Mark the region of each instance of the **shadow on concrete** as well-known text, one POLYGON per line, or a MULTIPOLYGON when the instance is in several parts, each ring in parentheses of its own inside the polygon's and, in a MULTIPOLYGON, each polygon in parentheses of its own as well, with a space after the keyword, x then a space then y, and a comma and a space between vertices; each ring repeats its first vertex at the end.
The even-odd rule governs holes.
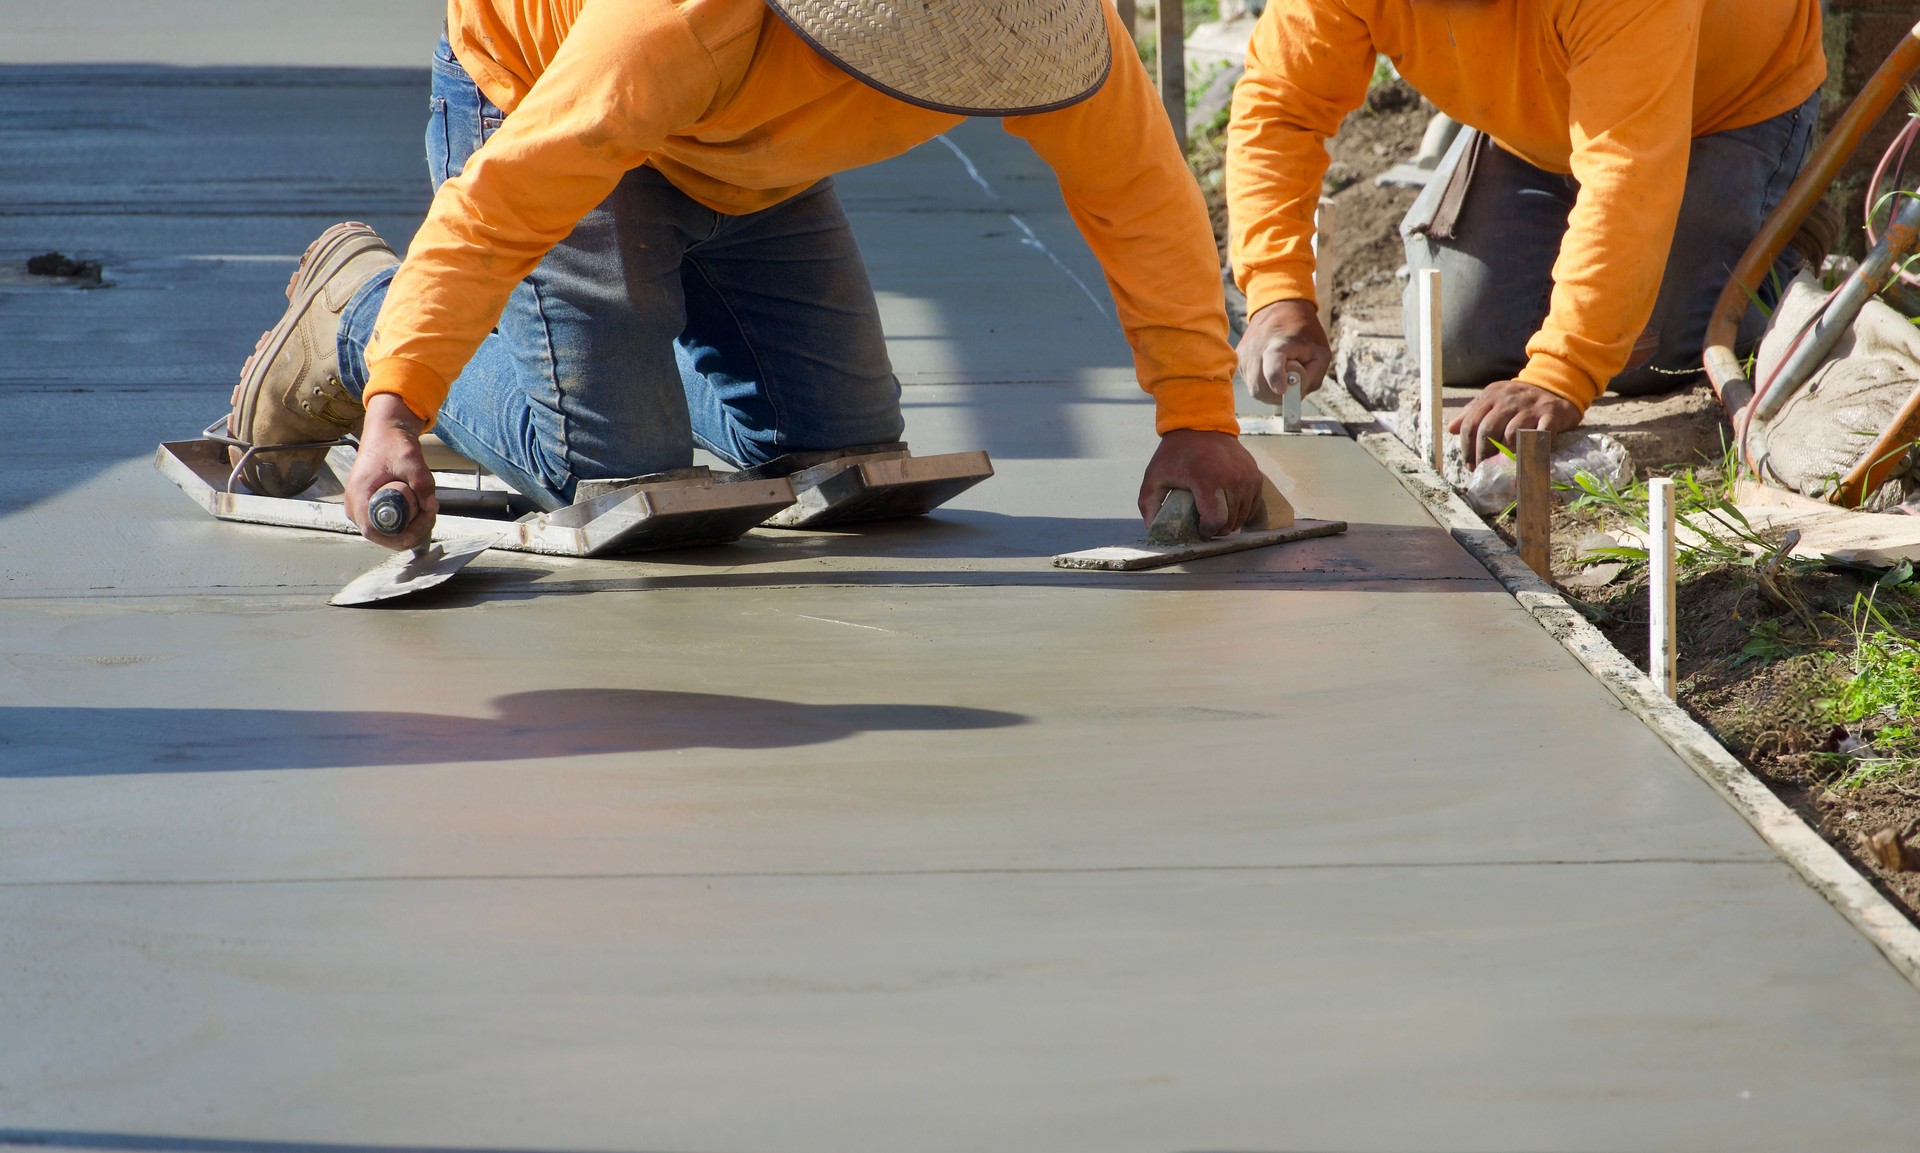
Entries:
POLYGON ((540 690, 507 695, 490 701, 494 716, 481 718, 423 713, 198 708, 0 707, 0 779, 329 768, 507 761, 694 748, 773 749, 827 743, 870 731, 965 731, 1024 725, 1029 718, 1002 711, 917 704, 810 704, 731 695, 631 689, 540 690))
POLYGON ((561 1153, 555 1150, 528 1150, 505 1147, 363 1144, 269 1140, 208 1138, 85 1131, 0 1128, 0 1147, 29 1147, 86 1150, 122 1150, 134 1153, 561 1153))
POLYGON ((1052 568, 1047 561, 1058 553, 1137 542, 1144 536, 1139 520, 1025 517, 968 510, 842 534, 759 534, 732 545, 600 559, 589 576, 571 567, 547 568, 532 556, 510 566, 490 564, 487 553, 452 581, 425 592, 367 606, 381 611, 449 609, 599 593, 697 589, 1001 587, 1211 591, 1357 590, 1399 592, 1485 592, 1496 586, 1491 576, 1435 527, 1353 522, 1344 534, 1212 557, 1160 569, 1125 572, 1052 568), (633 564, 630 574, 613 566, 633 564))
POLYGON ((509 1147, 365 1144, 188 1137, 84 1131, 0 1128, 0 1147, 11 1146, 65 1149, 129 1151, 133 1153, 563 1153, 554 1149, 528 1150, 509 1147))
POLYGON ((803 560, 860 559, 984 560, 1047 557, 1060 552, 1128 542, 1144 536, 1144 524, 1136 518, 1101 518, 1011 514, 978 509, 940 509, 930 515, 852 525, 836 530, 762 530, 731 544, 706 548, 632 554, 630 558, 652 564, 683 566, 694 569, 730 569, 803 560))

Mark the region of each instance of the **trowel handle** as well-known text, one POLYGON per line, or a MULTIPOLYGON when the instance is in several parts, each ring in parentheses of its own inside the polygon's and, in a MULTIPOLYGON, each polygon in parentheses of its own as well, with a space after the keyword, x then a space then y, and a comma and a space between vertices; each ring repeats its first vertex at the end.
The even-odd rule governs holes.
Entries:
POLYGON ((404 531, 411 518, 411 504, 404 484, 396 482, 381 489, 370 499, 368 507, 368 521, 372 528, 385 535, 394 536, 404 531))

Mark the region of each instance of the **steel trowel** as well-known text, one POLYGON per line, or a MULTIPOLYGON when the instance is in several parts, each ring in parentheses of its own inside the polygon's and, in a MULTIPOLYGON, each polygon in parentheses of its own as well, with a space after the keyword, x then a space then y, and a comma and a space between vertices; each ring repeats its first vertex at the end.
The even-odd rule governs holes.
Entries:
MULTIPOLYGON (((495 543, 493 537, 429 542, 415 549, 398 553, 351 581, 328 601, 335 606, 364 606, 416 593, 442 585, 495 543)), ((403 485, 394 484, 380 490, 369 502, 368 519, 374 528, 390 536, 403 531, 411 518, 412 505, 403 485)))
POLYGON ((1296 519, 1291 504, 1269 478, 1262 477, 1262 502, 1251 522, 1240 531, 1210 539, 1202 534, 1196 503, 1190 490, 1169 490, 1149 527, 1146 541, 1134 545, 1091 549, 1052 557, 1052 566, 1060 568, 1123 571, 1142 570, 1317 537, 1336 535, 1347 531, 1345 522, 1296 519))

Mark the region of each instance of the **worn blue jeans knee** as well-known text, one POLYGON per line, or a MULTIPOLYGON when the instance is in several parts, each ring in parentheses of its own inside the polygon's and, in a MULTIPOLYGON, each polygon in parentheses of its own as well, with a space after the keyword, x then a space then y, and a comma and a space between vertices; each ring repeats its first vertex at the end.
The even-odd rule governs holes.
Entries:
MULTIPOLYGON (((1414 345, 1418 271, 1441 269, 1444 378, 1448 385, 1475 387, 1513 377, 1527 364, 1525 345, 1546 318, 1553 285, 1552 271, 1579 188, 1573 177, 1542 170, 1495 146, 1483 144, 1448 240, 1426 232, 1451 168, 1467 144, 1459 142, 1402 224, 1409 269, 1416 274, 1406 291, 1404 313, 1410 347, 1414 345)), ((1706 325, 1733 268, 1809 156, 1818 110, 1817 94, 1795 109, 1750 126, 1696 138, 1692 143, 1680 216, 1654 309, 1634 360, 1608 387, 1614 393, 1639 396, 1678 388, 1699 378, 1706 325)), ((1789 247, 1758 294, 1770 310, 1802 257, 1789 247)), ((1742 355, 1759 341, 1766 314, 1751 307, 1739 333, 1742 355)))
MULTIPOLYGON (((514 290, 499 321, 453 385, 434 430, 451 446, 550 509, 569 503, 578 480, 624 478, 690 465, 695 444, 738 467, 753 466, 787 452, 823 450, 897 440, 903 431, 899 385, 890 364, 872 289, 845 214, 829 179, 772 208, 738 217, 719 213, 689 198, 651 167, 633 170, 514 290)), ((434 60, 426 155, 435 187, 456 174, 506 118, 474 85, 443 39, 434 60)), ((364 350, 392 278, 385 272, 360 289, 344 315, 339 338, 343 376, 357 393, 366 382, 364 350)))

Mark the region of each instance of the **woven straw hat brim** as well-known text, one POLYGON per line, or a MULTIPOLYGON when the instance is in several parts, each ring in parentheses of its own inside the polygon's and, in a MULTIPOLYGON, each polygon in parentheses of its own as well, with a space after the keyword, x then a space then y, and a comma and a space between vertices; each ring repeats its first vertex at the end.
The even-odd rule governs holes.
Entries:
POLYGON ((1006 116, 1051 111, 1087 99, 1105 82, 1113 56, 1102 0, 767 0, 770 8, 811 45, 853 77, 909 104, 958 115, 1006 116))

